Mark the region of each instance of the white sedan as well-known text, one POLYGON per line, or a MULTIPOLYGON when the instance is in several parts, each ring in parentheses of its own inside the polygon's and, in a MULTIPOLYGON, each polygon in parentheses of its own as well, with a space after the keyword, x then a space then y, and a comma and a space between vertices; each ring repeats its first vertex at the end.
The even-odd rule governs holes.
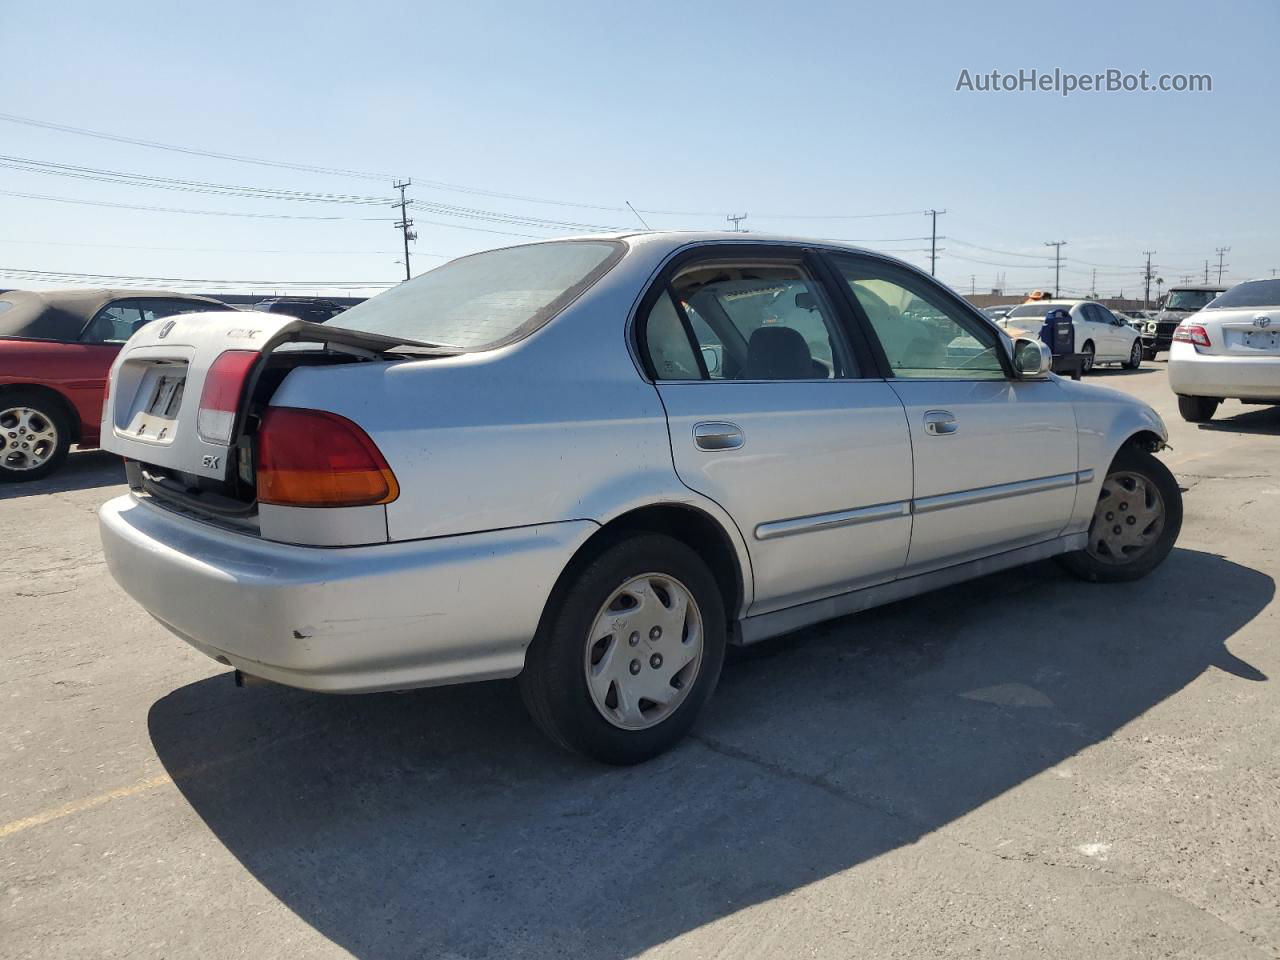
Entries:
POLYGON ((1000 323, 1012 335, 1038 337, 1040 327, 1047 312, 1055 307, 1069 312, 1074 330, 1075 350, 1084 356, 1084 372, 1089 372, 1097 363, 1117 363, 1126 369, 1138 369, 1142 360, 1141 333, 1101 304, 1085 300, 1056 299, 1030 302, 1015 307, 1000 323))
POLYGON ((655 755, 683 737, 716 686, 727 643, 744 644, 1048 556, 1089 581, 1130 581, 1153 571, 1171 551, 1183 517, 1179 487, 1158 456, 1168 431, 1150 406, 1119 392, 1050 375, 1048 349, 1036 340, 1011 340, 957 294, 904 262, 847 246, 744 234, 639 233, 536 243, 463 257, 395 287, 322 326, 271 313, 200 314, 144 327, 114 363, 102 445, 126 457, 130 490, 99 512, 107 566, 121 586, 179 638, 245 675, 315 691, 353 693, 516 676, 532 717, 557 742, 611 763, 633 763, 655 755))
POLYGON ((1173 334, 1168 366, 1169 384, 1178 397, 1179 412, 1187 422, 1209 421, 1223 399, 1238 399, 1245 403, 1280 404, 1280 279, 1246 281, 1223 293, 1202 310, 1182 321, 1173 334))

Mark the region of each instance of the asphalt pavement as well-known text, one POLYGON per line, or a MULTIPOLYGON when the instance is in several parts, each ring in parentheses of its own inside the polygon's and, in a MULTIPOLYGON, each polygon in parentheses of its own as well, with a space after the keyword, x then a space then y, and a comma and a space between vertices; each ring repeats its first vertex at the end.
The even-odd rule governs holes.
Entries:
POLYGON ((0 487, 0 957, 509 958, 1280 957, 1280 602, 1280 410, 1229 403, 1205 426, 1180 421, 1160 361, 1133 372, 1102 370, 1088 378, 1152 401, 1171 427, 1172 449, 1163 454, 1185 490, 1186 518, 1178 548, 1153 576, 1132 585, 1085 585, 1045 562, 802 631, 734 658, 693 738, 666 756, 636 769, 607 769, 559 752, 532 730, 510 681, 359 698, 316 695, 270 686, 235 689, 228 671, 169 635, 116 587, 104 568, 93 511, 124 488, 119 462, 104 453, 74 453, 64 472, 38 484, 0 487))

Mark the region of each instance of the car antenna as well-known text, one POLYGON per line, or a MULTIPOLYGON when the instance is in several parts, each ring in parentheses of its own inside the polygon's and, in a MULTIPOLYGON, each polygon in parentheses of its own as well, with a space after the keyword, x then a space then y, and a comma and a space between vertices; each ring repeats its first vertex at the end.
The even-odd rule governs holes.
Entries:
POLYGON ((626 205, 642 224, 646 230, 652 229, 629 201, 624 201, 626 205))

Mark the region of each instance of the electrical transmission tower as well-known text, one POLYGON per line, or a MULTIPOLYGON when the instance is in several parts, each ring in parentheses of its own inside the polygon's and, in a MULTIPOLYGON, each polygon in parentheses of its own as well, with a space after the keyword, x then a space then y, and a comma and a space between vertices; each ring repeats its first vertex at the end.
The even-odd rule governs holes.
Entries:
POLYGON ((1066 245, 1067 241, 1049 241, 1044 243, 1044 245, 1055 247, 1055 272, 1054 299, 1058 299, 1060 280, 1060 256, 1061 246, 1066 245))
POLYGON ((407 217, 407 202, 405 190, 411 185, 411 180, 395 182, 392 187, 400 192, 400 200, 392 205, 400 208, 400 219, 394 223, 394 227, 402 231, 404 256, 403 262, 406 280, 411 279, 409 241, 417 239, 417 234, 411 230, 414 222, 407 217))
POLYGON ((1224 259, 1225 253, 1230 251, 1231 247, 1224 247, 1222 248, 1215 248, 1215 251, 1218 257, 1218 283, 1221 284, 1224 270, 1224 259))

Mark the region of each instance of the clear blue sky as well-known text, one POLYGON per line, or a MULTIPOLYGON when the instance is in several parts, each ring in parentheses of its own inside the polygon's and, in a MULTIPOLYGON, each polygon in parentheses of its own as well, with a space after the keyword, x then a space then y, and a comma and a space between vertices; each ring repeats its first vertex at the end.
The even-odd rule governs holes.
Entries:
MULTIPOLYGON (((429 179, 497 193, 648 210, 707 211, 706 215, 644 215, 653 226, 720 228, 729 212, 747 212, 750 230, 853 239, 926 264, 927 207, 943 208, 938 275, 961 290, 988 289, 1002 271, 1015 292, 1052 283, 1052 263, 1013 255, 1045 256, 1044 240, 1067 240, 1063 288, 1086 291, 1097 263, 1099 293, 1137 292, 1143 250, 1154 249, 1158 275, 1174 282, 1226 245, 1229 280, 1280 271, 1279 3, 1261 0, 1224 4, 1153 2, 839 4, 707 3, 264 3, 229 0, 220 4, 126 3, 6 4, 0 112, 130 137, 254 157, 413 177, 415 199, 601 226, 636 224, 628 211, 550 205, 428 187, 429 179), (958 74, 1031 69, 1212 74, 1210 93, 956 93, 958 74), (908 216, 833 221, 812 216, 903 212, 908 216)), ((281 220, 137 211, 0 196, 0 266, 100 274, 274 281, 395 281, 398 237, 389 222, 281 220)), ((388 181, 308 173, 185 155, 0 121, 0 155, 155 176, 272 188, 390 196, 388 181)), ((391 208, 231 198, 0 169, 0 190, 106 202, 222 211, 390 218, 391 208)), ((458 228, 468 226, 545 236, 568 232, 418 213, 415 274, 447 257, 514 241, 510 236, 458 228)), ((0 278, 0 286, 39 285, 0 278)))

